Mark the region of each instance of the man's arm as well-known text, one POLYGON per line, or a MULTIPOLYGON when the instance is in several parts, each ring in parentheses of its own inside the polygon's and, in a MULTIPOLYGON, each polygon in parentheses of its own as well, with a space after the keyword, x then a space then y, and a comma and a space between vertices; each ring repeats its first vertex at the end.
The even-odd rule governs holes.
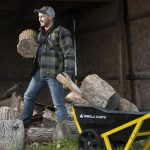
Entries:
POLYGON ((64 72, 68 74, 71 77, 74 72, 75 66, 75 56, 73 46, 73 44, 70 31, 64 28, 61 28, 59 35, 60 39, 59 40, 60 46, 63 52, 64 56, 64 72))

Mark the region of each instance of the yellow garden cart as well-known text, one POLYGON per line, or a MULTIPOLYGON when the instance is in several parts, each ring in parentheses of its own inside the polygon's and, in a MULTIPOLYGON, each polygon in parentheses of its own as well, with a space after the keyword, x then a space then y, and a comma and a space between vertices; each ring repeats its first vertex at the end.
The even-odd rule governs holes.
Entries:
MULTIPOLYGON (((79 150, 114 150, 114 146, 113 148, 114 143, 122 143, 126 146, 124 146, 124 150, 131 150, 133 142, 139 140, 147 138, 150 134, 150 112, 129 112, 117 111, 107 110, 90 105, 76 105, 74 106, 73 107, 73 113, 75 122, 79 133, 78 142, 79 150)), ((147 142, 145 146, 144 144, 143 150, 150 150, 150 140, 147 140, 147 142)))

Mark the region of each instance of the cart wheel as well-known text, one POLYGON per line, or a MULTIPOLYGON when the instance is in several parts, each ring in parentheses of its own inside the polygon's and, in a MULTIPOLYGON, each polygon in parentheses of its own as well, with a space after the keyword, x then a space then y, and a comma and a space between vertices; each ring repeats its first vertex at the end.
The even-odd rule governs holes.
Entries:
POLYGON ((81 133, 81 135, 79 135, 78 142, 78 144, 79 150, 103 150, 102 142, 100 138, 95 131, 91 129, 88 129, 86 130, 81 133))

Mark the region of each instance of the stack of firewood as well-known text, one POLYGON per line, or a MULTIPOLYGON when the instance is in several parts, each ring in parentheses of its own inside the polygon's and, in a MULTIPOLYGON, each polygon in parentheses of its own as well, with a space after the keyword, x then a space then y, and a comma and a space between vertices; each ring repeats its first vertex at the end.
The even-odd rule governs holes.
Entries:
POLYGON ((6 150, 11 149, 20 150, 23 148, 24 144, 24 128, 22 120, 20 119, 21 115, 21 96, 17 97, 14 92, 14 94, 8 99, 6 99, 2 101, 0 101, 0 137, 0 149, 2 150, 6 150))
POLYGON ((138 108, 132 103, 126 99, 123 98, 119 96, 119 94, 115 91, 113 87, 104 80, 97 75, 95 74, 89 75, 83 80, 80 88, 71 80, 67 74, 60 74, 57 76, 57 80, 58 80, 65 86, 71 90, 71 93, 70 93, 66 96, 66 100, 74 104, 88 104, 95 105, 99 107, 112 110, 131 111, 138 111, 138 108))
MULTIPOLYGON (((113 110, 134 111, 138 111, 137 107, 129 101, 119 96, 112 86, 95 74, 89 75, 83 80, 80 88, 71 80, 67 74, 58 74, 57 79, 66 87, 72 91, 65 97, 66 101, 66 107, 69 114, 69 121, 57 122, 56 115, 54 111, 47 106, 39 105, 35 105, 31 127, 24 133, 24 129, 23 124, 21 119, 21 115, 23 110, 23 100, 21 96, 17 96, 14 92, 10 98, 6 99, 0 99, 0 127, 1 125, 0 131, 3 138, 0 138, 0 149, 4 150, 12 147, 15 149, 20 149, 23 147, 23 143, 33 144, 34 143, 43 143, 47 142, 48 143, 53 141, 56 139, 65 138, 71 135, 76 136, 77 134, 77 130, 73 119, 72 110, 72 105, 76 104, 95 105, 102 108, 107 109, 113 110)), ((5 95, 10 95, 11 90, 8 90, 7 94, 4 94, 3 98, 8 96, 5 95)), ((15 88, 10 88, 14 91, 15 88)))

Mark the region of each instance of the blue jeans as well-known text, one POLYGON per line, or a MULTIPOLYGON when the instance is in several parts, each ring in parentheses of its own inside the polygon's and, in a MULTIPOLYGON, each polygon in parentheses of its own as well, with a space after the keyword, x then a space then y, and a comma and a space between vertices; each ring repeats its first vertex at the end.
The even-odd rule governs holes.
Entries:
POLYGON ((29 126, 31 122, 34 106, 35 100, 39 93, 46 84, 48 84, 52 98, 54 106, 56 110, 56 114, 58 122, 59 121, 68 120, 68 114, 65 106, 64 97, 64 89, 61 83, 55 79, 51 78, 41 78, 40 76, 39 69, 34 76, 32 78, 26 91, 24 95, 24 103, 23 118, 24 128, 29 127, 29 126))

